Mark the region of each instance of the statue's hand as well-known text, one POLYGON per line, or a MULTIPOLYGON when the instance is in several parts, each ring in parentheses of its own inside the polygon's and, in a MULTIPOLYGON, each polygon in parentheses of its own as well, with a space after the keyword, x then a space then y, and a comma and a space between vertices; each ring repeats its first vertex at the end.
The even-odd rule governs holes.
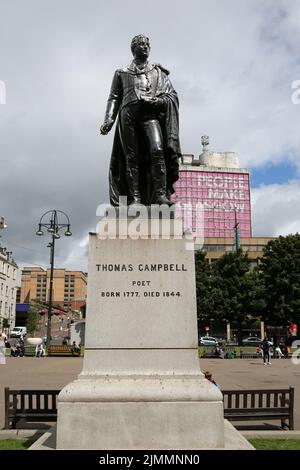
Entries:
POLYGON ((158 111, 163 111, 165 107, 166 103, 165 99, 161 97, 156 98, 144 97, 143 100, 144 103, 154 109, 158 111))
POLYGON ((100 128, 100 134, 104 135, 108 134, 108 133, 111 129, 114 123, 114 121, 110 119, 106 121, 105 121, 101 127, 100 128))
POLYGON ((150 97, 146 96, 143 96, 141 99, 143 103, 147 104, 151 104, 154 103, 155 99, 155 98, 150 97))

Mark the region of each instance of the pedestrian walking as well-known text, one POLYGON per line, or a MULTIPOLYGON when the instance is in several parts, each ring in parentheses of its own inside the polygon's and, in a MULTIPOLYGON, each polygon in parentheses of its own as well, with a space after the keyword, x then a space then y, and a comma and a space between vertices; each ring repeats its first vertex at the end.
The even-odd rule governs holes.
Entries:
POLYGON ((266 365, 271 365, 270 358, 270 344, 267 337, 265 338, 264 339, 262 344, 263 356, 263 364, 266 365))

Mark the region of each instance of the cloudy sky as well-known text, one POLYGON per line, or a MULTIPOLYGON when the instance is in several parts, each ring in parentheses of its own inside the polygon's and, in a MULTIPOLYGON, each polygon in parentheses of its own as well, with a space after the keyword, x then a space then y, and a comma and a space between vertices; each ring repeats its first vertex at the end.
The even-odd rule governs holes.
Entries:
POLYGON ((34 264, 48 266, 49 256, 46 237, 36 238, 35 233, 40 216, 48 209, 56 208, 67 212, 71 220, 73 237, 58 240, 56 254, 56 265, 76 269, 86 269, 87 233, 96 229, 96 206, 108 200, 107 176, 113 132, 106 137, 98 135, 114 70, 127 64, 131 61, 130 40, 136 33, 144 33, 151 38, 151 59, 162 64, 171 71, 171 79, 180 99, 180 134, 183 153, 201 154, 200 136, 207 133, 210 137, 210 150, 238 152, 242 166, 251 169, 252 182, 253 234, 272 236, 300 231, 300 105, 292 102, 293 82, 300 79, 300 0, 159 0, 149 2, 109 0, 0 0, 0 85, 6 85, 6 104, 0 104, 0 216, 5 216, 9 228, 2 232, 2 244, 10 249, 21 266, 34 264))

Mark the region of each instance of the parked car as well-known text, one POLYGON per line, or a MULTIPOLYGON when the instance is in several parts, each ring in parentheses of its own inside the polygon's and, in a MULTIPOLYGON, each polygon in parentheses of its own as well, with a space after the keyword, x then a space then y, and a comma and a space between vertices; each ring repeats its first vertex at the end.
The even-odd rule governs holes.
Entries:
POLYGON ((257 346, 261 345, 262 341, 259 337, 247 337, 242 340, 242 345, 245 346, 257 346))
POLYGON ((216 339, 213 337, 208 336, 204 336, 199 338, 199 344, 205 346, 215 346, 217 343, 216 339))
MULTIPOLYGON (((253 346, 255 347, 260 346, 263 341, 263 340, 257 337, 248 337, 242 340, 242 345, 245 346, 253 346)), ((268 341, 270 346, 273 346, 273 342, 272 341, 268 341)))
POLYGON ((26 336, 27 332, 27 328, 25 327, 15 327, 11 330, 10 334, 10 338, 20 338, 22 334, 22 336, 26 336))
POLYGON ((222 343, 222 344, 226 342, 224 339, 220 338, 212 337, 208 336, 204 336, 199 338, 199 344, 203 346, 214 346, 218 344, 218 343, 222 343))

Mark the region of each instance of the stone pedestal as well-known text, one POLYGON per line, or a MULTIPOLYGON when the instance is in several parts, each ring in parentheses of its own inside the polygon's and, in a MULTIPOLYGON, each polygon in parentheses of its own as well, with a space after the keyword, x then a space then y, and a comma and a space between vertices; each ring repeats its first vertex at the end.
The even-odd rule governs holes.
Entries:
POLYGON ((218 388, 205 379, 200 371, 198 353, 194 259, 194 252, 187 250, 186 241, 181 238, 181 221, 176 219, 172 221, 171 233, 166 235, 163 226, 164 221, 144 220, 140 225, 141 239, 126 238, 125 232, 130 230, 131 219, 119 220, 116 238, 101 239, 95 234, 90 235, 85 353, 83 369, 77 380, 66 386, 59 395, 58 408, 57 449, 179 449, 222 448, 224 444, 224 432, 222 395, 218 388), (150 239, 151 223, 156 224, 150 239))

